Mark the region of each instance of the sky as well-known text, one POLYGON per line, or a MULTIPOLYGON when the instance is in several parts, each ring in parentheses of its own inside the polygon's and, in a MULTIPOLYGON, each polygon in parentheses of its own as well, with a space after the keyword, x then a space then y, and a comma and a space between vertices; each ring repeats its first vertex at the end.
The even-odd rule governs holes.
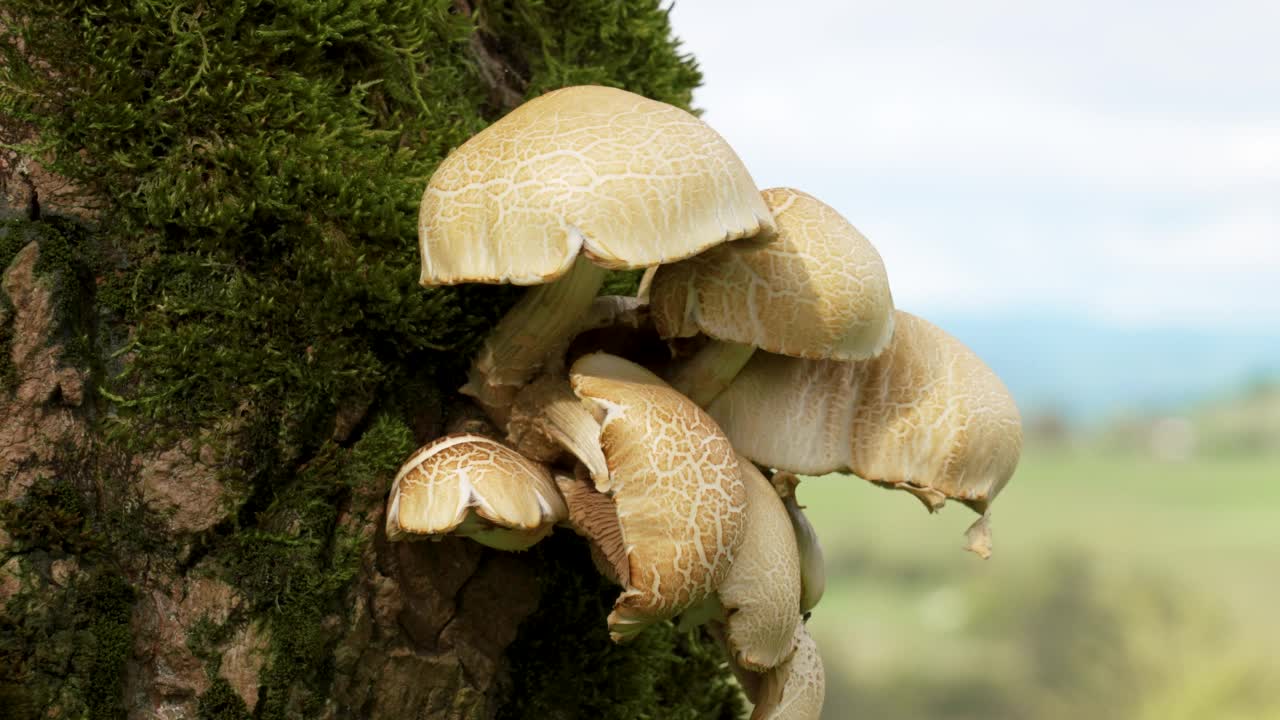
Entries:
POLYGON ((677 0, 670 11, 674 29, 705 74, 694 104, 739 153, 760 187, 793 186, 836 207, 874 243, 884 257, 897 306, 924 315, 1037 315, 1079 318, 1120 328, 1185 327, 1280 336, 1280 2, 1264 1, 1075 2, 903 0, 677 0))

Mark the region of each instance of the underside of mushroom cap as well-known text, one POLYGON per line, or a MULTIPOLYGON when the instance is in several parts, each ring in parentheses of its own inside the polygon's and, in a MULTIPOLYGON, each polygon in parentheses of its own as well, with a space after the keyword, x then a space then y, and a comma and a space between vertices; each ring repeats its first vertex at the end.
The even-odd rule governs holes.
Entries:
POLYGON ((600 266, 616 269, 646 267, 687 258, 724 241, 758 236, 762 241, 772 236, 775 224, 745 166, 723 138, 698 118, 679 108, 615 88, 579 86, 554 91, 528 101, 450 153, 433 174, 420 204, 419 231, 423 285, 475 282, 541 284, 565 274, 581 250, 600 266))
POLYGON ((630 584, 630 567, 616 506, 611 498, 595 489, 580 465, 576 476, 558 475, 555 479, 568 508, 568 524, 578 533, 587 538, 591 545, 593 558, 599 570, 610 580, 624 587, 630 584))
POLYGON ((749 670, 763 671, 776 666, 789 657, 794 647, 795 626, 800 620, 801 588, 800 559, 794 530, 785 507, 771 484, 749 460, 740 456, 739 461, 747 491, 747 535, 718 593, 727 616, 727 642, 738 663, 749 670))
POLYGON ((495 440, 477 435, 460 434, 445 436, 419 449, 403 464, 393 484, 387 511, 386 530, 389 540, 413 539, 417 536, 435 536, 452 533, 463 534, 500 549, 519 549, 532 544, 549 532, 555 523, 567 517, 567 508, 547 468, 523 457, 495 440))
POLYGON ((795 357, 847 360, 873 357, 885 348, 893 332, 893 302, 883 261, 871 243, 834 209, 806 193, 787 188, 773 188, 761 194, 777 221, 777 236, 765 245, 749 248, 725 245, 676 264, 661 266, 653 276, 649 294, 655 326, 664 338, 689 337, 700 332, 710 337, 795 357))
POLYGON ((670 388, 649 371, 619 357, 598 353, 581 357, 571 368, 571 384, 580 398, 602 415, 600 443, 608 463, 609 477, 593 478, 597 489, 613 497, 628 555, 630 580, 608 620, 614 640, 623 641, 653 622, 667 619, 702 601, 721 584, 744 540, 746 491, 734 450, 713 420, 693 403, 670 388))
POLYGON ((708 408, 743 455, 762 465, 808 474, 848 471, 875 483, 912 492, 932 510, 953 498, 984 514, 970 535, 970 549, 986 556, 989 543, 986 511, 1016 469, 1022 443, 1021 418, 1008 390, 990 368, 960 342, 920 318, 898 310, 893 340, 882 354, 870 360, 845 363, 803 360, 757 353, 729 387, 708 408), (779 426, 790 429, 785 435, 776 431, 779 426))

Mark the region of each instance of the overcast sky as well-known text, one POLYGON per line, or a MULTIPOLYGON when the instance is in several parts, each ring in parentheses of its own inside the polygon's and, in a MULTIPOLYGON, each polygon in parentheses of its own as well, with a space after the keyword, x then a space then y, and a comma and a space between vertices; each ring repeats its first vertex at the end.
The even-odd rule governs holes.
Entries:
POLYGON ((706 81, 694 98, 707 120, 737 149, 761 188, 786 184, 809 192, 837 208, 872 240, 884 257, 898 306, 923 314, 1053 309, 1126 324, 1197 325, 1222 322, 1280 333, 1280 1, 1069 2, 909 0, 678 0, 671 13, 676 32, 701 65, 706 81))

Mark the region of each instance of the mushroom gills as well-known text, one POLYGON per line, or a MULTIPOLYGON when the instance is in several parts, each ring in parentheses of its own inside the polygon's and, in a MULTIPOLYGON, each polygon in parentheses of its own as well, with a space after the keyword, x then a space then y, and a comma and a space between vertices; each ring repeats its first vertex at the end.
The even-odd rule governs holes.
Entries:
POLYGON ((567 523, 576 532, 588 539, 592 549, 593 562, 604 576, 618 585, 625 587, 630 583, 630 568, 621 526, 618 519, 616 506, 611 498, 595 489, 587 478, 583 476, 585 471, 579 466, 576 478, 557 474, 556 481, 568 509, 567 523))

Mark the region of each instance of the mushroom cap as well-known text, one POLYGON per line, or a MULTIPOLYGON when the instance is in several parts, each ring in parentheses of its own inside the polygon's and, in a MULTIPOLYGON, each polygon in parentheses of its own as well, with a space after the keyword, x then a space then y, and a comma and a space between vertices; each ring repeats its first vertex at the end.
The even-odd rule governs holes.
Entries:
POLYGON ((548 282, 566 273, 581 249, 600 266, 615 269, 646 267, 687 258, 721 242, 760 235, 762 240, 772 235, 775 225, 744 165, 727 143, 705 123, 682 109, 615 88, 578 85, 551 92, 526 102, 452 152, 433 173, 420 203, 419 230, 423 285, 479 282, 530 285, 548 282))
POLYGON ((761 193, 777 224, 777 236, 759 248, 720 247, 676 264, 662 266, 654 273, 649 293, 654 323, 663 338, 690 337, 700 332, 715 339, 748 345, 771 352, 796 357, 847 360, 869 358, 881 352, 893 335, 893 302, 883 261, 871 243, 834 209, 806 193, 787 188, 772 188, 761 193))
POLYGON ((593 477, 597 489, 613 497, 628 558, 629 580, 609 617, 610 632, 617 641, 628 639, 649 624, 672 617, 706 599, 724 580, 745 538, 747 493, 734 450, 721 430, 705 412, 644 368, 612 355, 597 352, 578 359, 571 368, 570 379, 575 392, 587 406, 601 415, 600 445, 607 460, 608 478, 593 477))
POLYGON ((816 720, 820 717, 825 697, 825 676, 824 667, 816 644, 803 623, 798 623, 795 632, 795 652, 780 670, 786 679, 780 703, 770 712, 763 715, 763 720, 816 720))
POLYGON ((801 599, 801 571, 796 536, 786 509, 771 484, 749 460, 740 456, 739 462, 747 492, 746 537, 730 569, 718 591, 721 603, 727 613, 727 643, 741 667, 754 671, 763 671, 778 665, 789 657, 794 647, 795 626, 799 622, 801 599))
POLYGON ((500 549, 522 549, 549 533, 555 523, 567 517, 567 508, 547 468, 522 456, 496 441, 479 435, 458 434, 445 436, 417 450, 401 467, 392 486, 387 514, 386 531, 389 540, 411 539, 413 535, 463 534, 500 549))
MULTIPOLYGON (((708 407, 740 452, 759 464, 809 475, 848 471, 881 485, 910 491, 934 510, 951 497, 983 514, 1014 473, 1022 446, 1021 418, 1011 395, 995 373, 962 343, 921 318, 898 310, 894 337, 885 351, 874 359, 856 362, 811 361, 758 352, 728 388, 708 407)), ((974 536, 972 548, 982 554, 981 537, 974 536)), ((985 519, 975 529, 985 534, 985 519)))

